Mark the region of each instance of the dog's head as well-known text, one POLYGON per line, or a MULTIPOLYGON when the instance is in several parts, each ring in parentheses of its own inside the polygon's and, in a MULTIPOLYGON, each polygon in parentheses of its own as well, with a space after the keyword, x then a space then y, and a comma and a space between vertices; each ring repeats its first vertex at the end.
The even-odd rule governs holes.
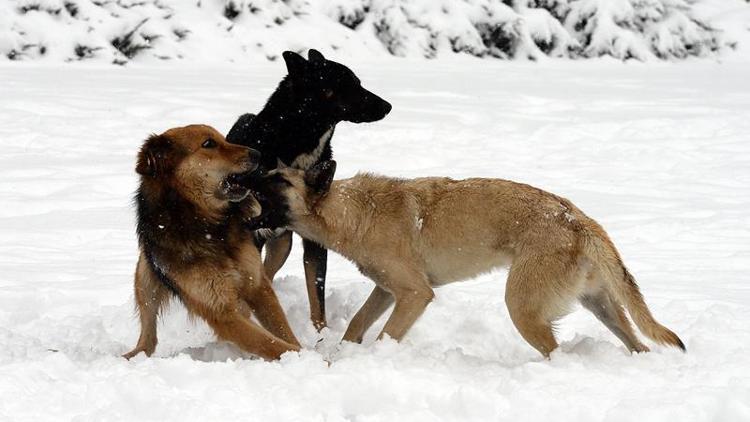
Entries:
POLYGON ((317 50, 311 49, 308 53, 308 60, 293 51, 285 51, 283 55, 288 71, 288 81, 294 86, 294 92, 302 96, 301 103, 314 105, 318 111, 331 116, 336 121, 348 121, 357 123, 377 121, 385 117, 390 111, 392 107, 390 103, 362 87, 360 81, 349 68, 339 63, 327 59, 317 50))
MULTIPOLYGON (((247 147, 228 143, 220 133, 212 127, 204 125, 191 125, 183 127, 170 129, 159 135, 153 135, 146 140, 138 155, 136 172, 141 175, 142 182, 157 186, 165 186, 173 189, 186 199, 211 214, 226 208, 229 202, 238 202, 248 197, 250 190, 242 185, 240 180, 259 166, 260 153, 247 147)), ((261 213, 258 206, 257 214, 261 213)))
POLYGON ((281 165, 276 169, 257 177, 252 181, 251 186, 254 195, 259 202, 262 210, 260 217, 255 219, 255 229, 265 228, 273 230, 279 228, 291 228, 296 219, 312 214, 316 205, 328 192, 332 184, 336 168, 336 161, 330 160, 316 164, 307 171, 281 165))

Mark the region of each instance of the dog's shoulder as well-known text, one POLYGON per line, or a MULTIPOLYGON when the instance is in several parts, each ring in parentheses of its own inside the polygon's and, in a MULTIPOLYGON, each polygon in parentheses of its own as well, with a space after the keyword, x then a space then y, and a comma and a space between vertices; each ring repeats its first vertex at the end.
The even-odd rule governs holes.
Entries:
POLYGON ((370 172, 359 172, 353 177, 346 179, 336 180, 335 185, 341 188, 348 189, 354 189, 362 191, 383 191, 392 190, 402 184, 403 179, 386 176, 370 172))
POLYGON ((380 213, 393 213, 399 211, 407 211, 415 206, 416 200, 415 192, 408 185, 408 179, 389 177, 373 173, 358 173, 354 177, 335 181, 332 189, 336 189, 336 195, 346 201, 352 201, 367 209, 371 209, 380 213))

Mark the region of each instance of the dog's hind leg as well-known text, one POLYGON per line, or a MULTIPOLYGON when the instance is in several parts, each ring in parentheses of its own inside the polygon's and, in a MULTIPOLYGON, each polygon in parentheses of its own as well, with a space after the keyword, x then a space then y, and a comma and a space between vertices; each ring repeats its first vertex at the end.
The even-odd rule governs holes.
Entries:
POLYGON ((269 279, 273 280, 274 276, 281 268, 289 256, 292 246, 292 231, 287 231, 280 235, 280 236, 268 239, 265 244, 266 254, 263 264, 265 272, 269 279))
POLYGON ((549 358, 550 353, 559 346, 554 336, 552 322, 543 318, 536 313, 532 312, 527 313, 516 311, 510 312, 512 321, 524 339, 544 356, 549 358))
POLYGON ((148 357, 154 352, 157 344, 157 320, 160 309, 169 301, 170 293, 166 286, 157 278, 148 264, 142 253, 139 258, 135 274, 134 290, 135 294, 135 299, 140 321, 141 331, 138 342, 134 349, 122 356, 129 359, 143 351, 148 357))
POLYGON ((316 329, 319 331, 326 326, 325 301, 325 286, 327 267, 327 250, 318 244, 312 241, 303 239, 303 245, 304 251, 303 255, 304 265, 308 295, 310 306, 311 319, 316 329))
POLYGON ((295 346, 299 347, 299 343, 291 329, 281 306, 269 280, 265 277, 260 285, 247 292, 243 292, 243 296, 252 310, 254 314, 262 326, 276 336, 295 346))
POLYGON ((393 295, 380 287, 376 286, 363 305, 353 317, 344 335, 343 340, 352 342, 361 343, 365 332, 369 329, 372 325, 388 308, 394 302, 393 295))
POLYGON ((549 357, 550 353, 558 347, 553 330, 553 322, 565 314, 569 305, 565 289, 572 274, 572 266, 565 265, 566 258, 552 254, 540 253, 516 258, 510 270, 506 287, 505 301, 512 321, 524 339, 544 356, 549 357))
POLYGON ((583 295, 580 299, 581 304, 590 311, 614 334, 622 341, 631 352, 649 352, 648 347, 642 344, 635 334, 630 323, 626 317, 623 308, 612 298, 610 294, 603 289, 595 293, 583 295))

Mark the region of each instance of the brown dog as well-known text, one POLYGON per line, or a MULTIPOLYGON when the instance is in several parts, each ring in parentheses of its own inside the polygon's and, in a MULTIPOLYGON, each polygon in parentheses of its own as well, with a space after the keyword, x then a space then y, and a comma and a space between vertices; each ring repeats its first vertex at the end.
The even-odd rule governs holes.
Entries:
POLYGON ((523 337, 545 357, 559 346, 553 334, 553 323, 569 312, 573 303, 578 301, 589 310, 633 352, 649 351, 635 335, 623 309, 627 309, 639 329, 654 341, 684 349, 683 343, 674 333, 654 320, 632 276, 624 266, 618 253, 602 227, 565 199, 530 186, 499 179, 470 179, 458 181, 446 178, 395 179, 365 174, 333 182, 335 162, 328 160, 305 172, 290 168, 276 170, 256 182, 257 197, 266 212, 279 214, 276 219, 301 235, 343 255, 357 264, 360 270, 377 284, 373 292, 351 321, 343 340, 361 342, 364 333, 395 300, 395 307, 380 335, 400 340, 423 312, 434 296, 432 287, 469 278, 502 266, 510 266, 505 299, 513 322, 523 337))
POLYGON ((136 170, 141 179, 136 198, 140 254, 135 275, 135 297, 141 325, 141 333, 136 347, 123 356, 129 358, 141 352, 151 356, 157 344, 156 325, 158 313, 172 294, 179 298, 189 312, 206 320, 220 338, 231 341, 244 350, 267 359, 275 359, 285 352, 299 350, 299 345, 290 328, 268 279, 264 274, 259 252, 252 242, 252 233, 247 227, 247 221, 260 213, 259 205, 246 189, 237 183, 242 174, 253 170, 258 166, 259 152, 246 147, 230 144, 213 128, 201 125, 193 125, 171 129, 160 135, 153 135, 144 144, 139 154, 136 170), (265 329, 250 320, 253 313, 265 329))

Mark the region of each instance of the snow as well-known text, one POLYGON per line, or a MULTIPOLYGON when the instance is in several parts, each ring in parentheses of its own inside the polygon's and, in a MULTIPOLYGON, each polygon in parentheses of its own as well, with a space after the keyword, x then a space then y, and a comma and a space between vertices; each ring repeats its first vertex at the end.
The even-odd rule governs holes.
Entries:
POLYGON ((367 334, 363 345, 338 344, 346 325, 374 285, 338 256, 330 256, 327 297, 329 327, 319 337, 309 321, 300 241, 273 284, 305 351, 269 363, 243 355, 227 343, 218 343, 203 321, 190 321, 181 305, 172 305, 159 326, 160 341, 154 357, 119 358, 136 343, 139 328, 133 312, 132 278, 137 252, 131 198, 137 183, 134 164, 137 149, 148 134, 183 124, 205 122, 225 133, 240 113, 258 111, 285 71, 279 62, 232 68, 212 67, 1 64, 0 137, 3 147, 0 170, 0 421, 97 420, 450 421, 574 421, 750 421, 750 189, 750 88, 746 62, 670 64, 621 63, 613 61, 514 63, 468 59, 426 62, 406 60, 346 60, 370 89, 392 102, 394 109, 384 121, 366 125, 340 124, 332 141, 341 178, 366 170, 402 177, 434 175, 500 177, 528 183, 567 197, 608 230, 636 278, 655 317, 682 337, 689 353, 652 345, 653 353, 633 355, 589 313, 579 309, 558 324, 562 347, 547 362, 515 331, 503 303, 505 270, 438 289, 436 298, 402 343, 373 340, 383 321, 367 334))

